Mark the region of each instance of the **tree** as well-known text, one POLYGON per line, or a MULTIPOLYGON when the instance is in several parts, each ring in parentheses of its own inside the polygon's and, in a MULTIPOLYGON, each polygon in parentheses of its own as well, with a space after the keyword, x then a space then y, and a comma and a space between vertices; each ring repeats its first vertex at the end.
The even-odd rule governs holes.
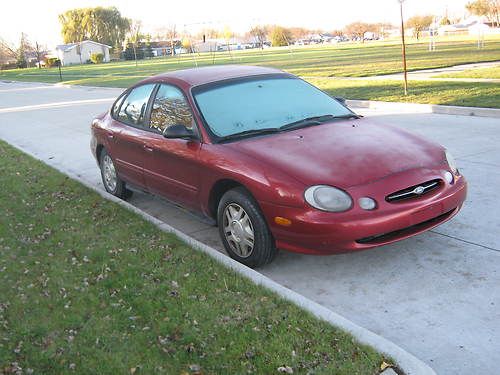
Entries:
POLYGON ((302 39, 306 37, 307 35, 311 34, 311 31, 305 28, 299 27, 293 27, 288 30, 290 30, 291 38, 293 38, 295 40, 302 39))
POLYGON ((412 28, 413 30, 413 34, 416 38, 418 40, 422 31, 426 28, 428 28, 433 22, 434 17, 431 15, 417 15, 410 18, 406 21, 406 27, 408 28, 412 28))
POLYGON ((65 43, 78 43, 87 39, 99 42, 107 45, 114 46, 122 44, 130 27, 130 20, 121 16, 119 10, 115 7, 97 7, 93 8, 82 8, 69 10, 58 16, 62 27, 61 32, 65 43))
POLYGON ((128 39, 130 44, 132 44, 133 52, 136 65, 137 67, 137 50, 138 44, 141 40, 142 39, 141 30, 142 25, 141 21, 135 20, 131 22, 131 25, 129 31, 129 35, 128 39))
POLYGON ((476 0, 470 2, 466 5, 466 9, 472 14, 479 16, 486 16, 490 22, 496 24, 496 27, 500 27, 500 0, 476 0))
POLYGON ((191 39, 189 36, 185 36, 182 40, 181 42, 181 46, 187 51, 189 52, 187 53, 191 53, 193 52, 193 48, 192 44, 191 39))
POLYGON ((170 40, 171 55, 174 56, 175 54, 175 42, 178 36, 175 23, 167 29, 166 36, 168 40, 170 40))
POLYGON ((281 26, 274 26, 271 31, 270 34, 270 38, 272 46, 285 46, 290 45, 290 42, 292 38, 290 31, 290 30, 281 26))
POLYGON ((353 22, 345 27, 345 33, 352 39, 357 39, 359 38, 363 43, 364 41, 364 37, 366 32, 376 32, 376 26, 372 24, 361 22, 353 22))
POLYGON ((145 37, 146 43, 145 41, 144 52, 144 56, 147 58, 151 58, 154 56, 151 44, 151 36, 150 34, 146 34, 145 37))
POLYGON ((21 37, 19 47, 16 54, 16 64, 18 68, 26 68, 28 64, 27 58, 26 58, 28 53, 33 50, 33 48, 30 44, 25 33, 21 33, 21 37))
POLYGON ((264 43, 266 40, 266 36, 268 33, 268 28, 265 26, 253 26, 250 31, 250 35, 252 35, 260 47, 263 49, 264 43))
POLYGON ((442 26, 451 25, 451 23, 450 19, 446 16, 444 17, 440 20, 440 25, 442 26))
POLYGON ((0 39, 0 65, 11 62, 15 59, 17 59, 17 54, 14 48, 9 45, 6 41, 1 38, 0 39))

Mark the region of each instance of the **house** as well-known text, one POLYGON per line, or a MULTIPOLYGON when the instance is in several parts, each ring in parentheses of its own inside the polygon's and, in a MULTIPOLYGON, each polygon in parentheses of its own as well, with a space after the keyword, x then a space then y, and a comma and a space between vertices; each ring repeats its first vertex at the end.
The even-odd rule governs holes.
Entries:
POLYGON ((54 56, 59 58, 63 66, 75 64, 83 64, 88 62, 92 54, 102 53, 104 56, 103 62, 110 62, 110 46, 100 43, 88 40, 82 41, 82 42, 59 45, 56 48, 53 54, 54 56))

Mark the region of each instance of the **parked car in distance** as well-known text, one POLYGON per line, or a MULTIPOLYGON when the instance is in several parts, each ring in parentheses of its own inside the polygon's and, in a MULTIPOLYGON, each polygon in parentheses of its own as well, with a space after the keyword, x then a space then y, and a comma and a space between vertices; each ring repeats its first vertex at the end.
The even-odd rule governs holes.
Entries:
POLYGON ((200 211, 216 223, 224 246, 231 257, 250 267, 261 266, 273 260, 279 249, 310 254, 331 254, 361 250, 395 242, 428 230, 452 218, 460 209, 466 197, 467 184, 449 153, 441 146, 398 128, 374 123, 357 115, 338 100, 293 75, 271 68, 226 65, 176 71, 148 78, 125 90, 108 111, 92 121, 91 149, 100 167, 105 190, 116 196, 127 199, 131 186, 155 194, 191 209, 200 211))

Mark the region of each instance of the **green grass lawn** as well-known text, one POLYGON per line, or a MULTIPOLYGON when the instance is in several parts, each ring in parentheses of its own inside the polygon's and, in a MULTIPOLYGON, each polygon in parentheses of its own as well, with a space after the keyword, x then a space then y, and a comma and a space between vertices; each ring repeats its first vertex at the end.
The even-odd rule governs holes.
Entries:
MULTIPOLYGON (((159 73, 180 69, 217 64, 249 64, 275 67, 309 79, 333 77, 360 77, 401 72, 401 49, 398 42, 389 42, 352 43, 324 46, 312 46, 258 50, 210 53, 163 57, 139 61, 137 68, 134 61, 119 62, 95 65, 72 66, 63 68, 63 78, 65 83, 95 86, 126 87, 142 79, 159 73)), ((413 83, 414 89, 409 97, 402 97, 396 88, 400 87, 397 82, 382 81, 365 83, 339 81, 335 83, 330 82, 325 87, 332 91, 336 86, 340 93, 347 93, 346 97, 351 99, 408 100, 425 103, 500 107, 500 102, 492 99, 498 98, 500 88, 489 85, 470 83, 456 85, 448 82, 432 83, 413 83), (456 96, 464 93, 469 95, 464 98, 456 96)), ((408 69, 413 70, 450 66, 458 64, 500 60, 500 37, 493 36, 485 42, 485 48, 478 50, 476 40, 442 39, 438 40, 436 52, 429 52, 427 41, 408 43, 408 69)), ((57 69, 39 69, 33 68, 0 72, 0 80, 12 80, 46 82, 59 82, 57 69)))
POLYGON ((333 96, 339 96, 351 99, 377 100, 384 101, 409 102, 449 105, 494 108, 500 108, 500 88, 498 83, 478 83, 456 82, 430 81, 409 81, 408 95, 404 96, 402 82, 391 80, 350 80, 328 79, 324 78, 322 79, 307 79, 333 96))
POLYGON ((493 67, 489 68, 485 68, 471 69, 460 72, 453 73, 449 73, 441 74, 435 77, 452 78, 473 78, 500 79, 500 65, 493 67))
POLYGON ((373 350, 358 343, 350 336, 225 268, 204 254, 190 248, 174 236, 163 232, 142 218, 0 141, 0 309, 0 373, 14 373, 17 365, 27 373, 44 374, 78 373, 83 374, 148 374, 155 373, 178 374, 275 374, 279 366, 290 366, 295 373, 334 374, 377 374, 384 358, 373 350))

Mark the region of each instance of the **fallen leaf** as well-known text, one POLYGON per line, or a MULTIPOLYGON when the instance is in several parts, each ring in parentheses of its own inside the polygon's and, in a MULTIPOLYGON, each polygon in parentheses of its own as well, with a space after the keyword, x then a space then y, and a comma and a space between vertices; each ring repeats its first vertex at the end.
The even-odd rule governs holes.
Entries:
POLYGON ((383 361, 380 366, 380 370, 382 371, 388 368, 392 367, 392 365, 384 361, 383 361))
POLYGON ((291 367, 287 366, 281 366, 277 368, 278 372, 289 374, 293 374, 293 369, 291 367))

